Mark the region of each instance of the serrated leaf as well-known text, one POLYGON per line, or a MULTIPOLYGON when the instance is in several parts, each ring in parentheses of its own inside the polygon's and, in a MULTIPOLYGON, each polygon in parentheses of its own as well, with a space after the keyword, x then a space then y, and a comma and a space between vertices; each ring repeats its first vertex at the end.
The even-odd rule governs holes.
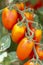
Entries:
POLYGON ((8 35, 6 35, 2 37, 0 41, 0 51, 4 51, 10 47, 11 41, 10 36, 8 35))
POLYGON ((11 52, 9 53, 10 61, 11 63, 17 61, 18 61, 18 59, 16 53, 17 52, 11 52))

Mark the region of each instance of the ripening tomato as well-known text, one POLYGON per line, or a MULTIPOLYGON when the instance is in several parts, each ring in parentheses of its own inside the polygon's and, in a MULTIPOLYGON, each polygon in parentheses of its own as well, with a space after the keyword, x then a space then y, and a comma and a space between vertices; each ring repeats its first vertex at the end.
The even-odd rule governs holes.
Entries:
POLYGON ((24 65, 39 65, 39 63, 34 64, 34 62, 30 61, 26 61, 28 62, 24 63, 24 65))
POLYGON ((24 3, 22 1, 21 3, 18 3, 16 4, 17 8, 21 9, 19 10, 24 10, 24 3))
POLYGON ((34 44, 34 42, 33 41, 29 41, 26 37, 22 39, 19 44, 17 48, 17 52, 16 50, 18 58, 21 60, 25 60, 30 54, 33 48, 34 44))
POLYGON ((27 2, 25 3, 27 8, 28 6, 29 8, 30 3, 31 2, 27 2))
POLYGON ((29 2, 27 2, 25 3, 27 8, 28 8, 28 7, 33 9, 33 5, 29 2))
POLYGON ((19 23, 15 24, 12 30, 12 34, 11 35, 13 41, 17 43, 20 42, 21 39, 25 36, 26 26, 25 25, 21 26, 17 24, 19 23))
POLYGON ((38 55, 40 60, 43 60, 43 51, 39 45, 36 46, 36 51, 38 55))
POLYGON ((29 20, 33 20, 33 14, 29 12, 25 12, 24 14, 27 19, 29 20))
POLYGON ((40 42, 42 37, 42 30, 40 29, 36 29, 34 34, 34 38, 33 38, 36 42, 40 42))
POLYGON ((23 64, 26 65, 34 65, 34 62, 30 61, 32 62, 28 61, 25 63, 23 64))
POLYGON ((7 7, 3 9, 5 10, 2 11, 2 23, 6 29, 11 30, 13 26, 17 21, 18 15, 17 16, 17 11, 15 10, 10 11, 7 7))

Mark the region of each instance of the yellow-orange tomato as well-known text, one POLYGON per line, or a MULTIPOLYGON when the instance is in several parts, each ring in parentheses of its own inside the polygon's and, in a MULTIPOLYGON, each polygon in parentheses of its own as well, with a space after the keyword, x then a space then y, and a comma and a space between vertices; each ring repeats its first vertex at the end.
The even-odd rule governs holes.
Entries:
MULTIPOLYGON (((23 65, 35 65, 34 62, 30 61, 28 61, 23 65)), ((39 65, 39 63, 35 64, 38 65, 39 65)))
POLYGON ((18 15, 17 16, 17 11, 15 10, 10 11, 7 7, 3 9, 5 10, 2 11, 2 23, 6 29, 11 30, 13 26, 17 21, 18 15))
POLYGON ((36 47, 36 51, 38 55, 40 60, 43 60, 43 51, 38 44, 36 47))
POLYGON ((33 41, 29 41, 26 37, 22 39, 19 44, 17 48, 17 52, 16 50, 17 55, 20 60, 25 60, 30 54, 33 48, 34 44, 34 42, 33 41))
POLYGON ((24 14, 28 20, 33 20, 33 14, 29 12, 25 12, 24 14))
POLYGON ((22 25, 24 26, 21 26, 17 24, 15 24, 12 30, 12 32, 11 36, 13 41, 17 43, 20 42, 21 39, 25 36, 26 26, 22 25))
POLYGON ((27 61, 24 65, 34 65, 34 62, 27 61))
POLYGON ((22 1, 21 3, 18 3, 16 4, 17 8, 21 9, 19 10, 24 10, 24 3, 22 1))
POLYGON ((40 29, 36 29, 34 35, 34 39, 36 42, 40 42, 42 37, 42 30, 40 29))

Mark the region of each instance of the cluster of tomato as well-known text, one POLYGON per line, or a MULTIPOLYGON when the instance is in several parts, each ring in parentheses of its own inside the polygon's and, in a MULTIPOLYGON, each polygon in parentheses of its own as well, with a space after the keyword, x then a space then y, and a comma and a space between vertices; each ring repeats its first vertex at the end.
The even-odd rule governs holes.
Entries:
MULTIPOLYGON (((27 37, 25 36, 25 31, 27 33, 27 28, 26 25, 24 25, 26 22, 22 22, 22 19, 23 19, 22 16, 20 15, 20 13, 18 13, 18 11, 14 9, 10 10, 6 7, 6 8, 4 8, 4 10, 2 11, 2 23, 7 30, 11 30, 11 38, 12 38, 13 42, 16 42, 18 45, 16 53, 17 52, 17 55, 20 60, 25 60, 26 58, 29 58, 30 59, 33 58, 33 55, 35 57, 35 55, 33 49, 34 49, 34 45, 37 53, 38 55, 40 60, 43 60, 43 50, 40 50, 40 46, 39 45, 35 45, 35 43, 39 43, 42 37, 42 30, 41 29, 36 29, 32 26, 32 23, 28 23, 30 30, 34 33, 33 39, 32 40, 28 39, 29 38, 29 36, 27 37), (18 18, 21 22, 18 22, 18 18), (36 41, 34 42, 34 40, 36 41), (22 23, 21 22, 22 22, 22 23)), ((29 12, 24 12, 24 15, 26 17, 26 19, 28 19, 28 20, 33 21, 34 20, 34 17, 33 14, 29 12)), ((16 3, 16 6, 18 9, 22 11, 24 10, 24 3, 16 3)), ((33 62, 28 62, 23 65, 34 65, 34 63, 33 62)), ((30 37, 33 34, 30 32, 30 37)), ((37 65, 38 65, 38 64, 37 65)))

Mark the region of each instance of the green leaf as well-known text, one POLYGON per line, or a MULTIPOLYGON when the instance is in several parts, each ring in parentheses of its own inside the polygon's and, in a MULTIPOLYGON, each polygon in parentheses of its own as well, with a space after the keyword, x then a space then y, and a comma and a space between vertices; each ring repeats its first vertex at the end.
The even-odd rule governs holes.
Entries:
POLYGON ((37 11, 39 18, 41 24, 43 25, 43 7, 42 7, 38 9, 37 10, 37 11))
POLYGON ((6 57, 2 64, 3 65, 10 65, 10 60, 8 56, 7 59, 6 57))
POLYGON ((18 59, 16 53, 17 52, 11 52, 9 53, 10 61, 11 63, 17 61, 18 61, 18 59))
POLYGON ((11 42, 10 35, 6 35, 2 37, 0 41, 0 51, 4 51, 10 47, 11 42))

